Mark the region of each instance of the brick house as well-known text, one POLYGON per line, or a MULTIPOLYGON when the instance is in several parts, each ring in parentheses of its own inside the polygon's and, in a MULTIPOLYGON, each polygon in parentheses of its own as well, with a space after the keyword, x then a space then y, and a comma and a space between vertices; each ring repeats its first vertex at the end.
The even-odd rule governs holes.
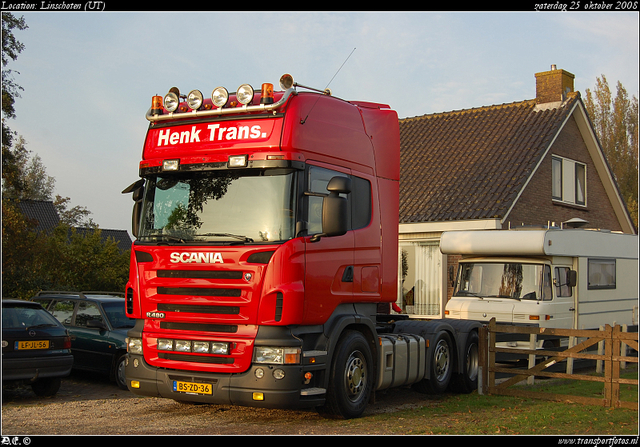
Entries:
POLYGON ((400 119, 401 161, 399 217, 402 295, 398 297, 398 304, 409 314, 437 317, 443 316, 444 304, 452 293, 450 276, 458 257, 442 255, 439 250, 439 238, 442 231, 464 229, 505 229, 515 226, 560 226, 571 219, 577 218, 587 222, 586 227, 636 234, 635 229, 604 156, 579 93, 573 89, 574 74, 551 66, 551 71, 536 73, 536 99, 511 103, 400 119))

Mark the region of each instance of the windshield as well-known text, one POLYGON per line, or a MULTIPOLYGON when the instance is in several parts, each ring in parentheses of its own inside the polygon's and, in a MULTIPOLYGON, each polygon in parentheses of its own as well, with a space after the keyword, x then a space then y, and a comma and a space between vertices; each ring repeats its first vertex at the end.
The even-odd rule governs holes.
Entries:
POLYGON ((546 265, 536 264, 506 263, 462 263, 459 268, 458 280, 454 296, 462 297, 467 296, 507 298, 530 300, 548 300, 552 299, 551 288, 551 280, 550 267, 546 265))
POLYGON ((177 242, 202 241, 219 242, 237 242, 285 241, 294 237, 295 227, 295 171, 278 169, 256 170, 247 170, 237 171, 217 171, 165 174, 147 178, 140 234, 139 239, 177 242))

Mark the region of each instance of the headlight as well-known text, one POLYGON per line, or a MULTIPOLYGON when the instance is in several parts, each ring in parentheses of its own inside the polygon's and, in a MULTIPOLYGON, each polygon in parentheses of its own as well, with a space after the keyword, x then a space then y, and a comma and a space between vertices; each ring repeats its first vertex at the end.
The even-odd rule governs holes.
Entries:
POLYGON ((240 103, 244 105, 249 104, 252 100, 254 95, 254 91, 252 87, 248 84, 242 84, 238 89, 236 93, 237 98, 240 103))
POLYGON ((135 354, 142 355, 143 353, 142 343, 142 339, 138 338, 128 338, 126 339, 127 345, 127 351, 131 354, 135 354))
POLYGON ((299 364, 301 356, 301 348, 281 347, 263 347, 259 346, 254 349, 254 363, 271 364, 299 364))
POLYGON ((201 106, 203 102, 203 97, 202 93, 198 90, 193 90, 188 94, 187 99, 187 103, 189 107, 193 110, 198 110, 201 106))
POLYGON ((164 96, 164 101, 163 101, 165 109, 170 112, 174 112, 178 108, 180 101, 180 97, 179 90, 174 87, 164 96))
POLYGON ((227 103, 229 94, 225 87, 219 87, 212 91, 211 97, 213 104, 219 108, 222 108, 227 103))

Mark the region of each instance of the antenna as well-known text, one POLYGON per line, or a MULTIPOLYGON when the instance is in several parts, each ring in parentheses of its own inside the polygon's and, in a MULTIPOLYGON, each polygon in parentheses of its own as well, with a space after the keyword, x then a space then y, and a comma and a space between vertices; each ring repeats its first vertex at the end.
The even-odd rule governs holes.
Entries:
MULTIPOLYGON (((328 87, 346 63, 356 49, 357 48, 354 48, 349 55, 342 64, 331 79, 325 88, 324 91, 325 94, 331 94, 331 92, 328 88, 328 87)), ((316 101, 307 114, 307 115, 302 121, 301 119, 301 124, 304 124, 308 118, 311 112, 317 103, 319 99, 317 97, 316 101)))

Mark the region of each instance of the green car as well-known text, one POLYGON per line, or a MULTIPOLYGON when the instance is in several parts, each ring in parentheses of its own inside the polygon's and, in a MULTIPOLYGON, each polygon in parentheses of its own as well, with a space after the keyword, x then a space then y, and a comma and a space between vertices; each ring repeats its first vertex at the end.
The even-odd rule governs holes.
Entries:
POLYGON ((71 349, 74 359, 73 368, 107 374, 122 389, 127 389, 125 375, 126 343, 127 331, 134 326, 135 320, 127 317, 125 313, 125 302, 123 294, 104 292, 44 292, 38 293, 32 300, 39 303, 67 328, 71 338, 71 349))

